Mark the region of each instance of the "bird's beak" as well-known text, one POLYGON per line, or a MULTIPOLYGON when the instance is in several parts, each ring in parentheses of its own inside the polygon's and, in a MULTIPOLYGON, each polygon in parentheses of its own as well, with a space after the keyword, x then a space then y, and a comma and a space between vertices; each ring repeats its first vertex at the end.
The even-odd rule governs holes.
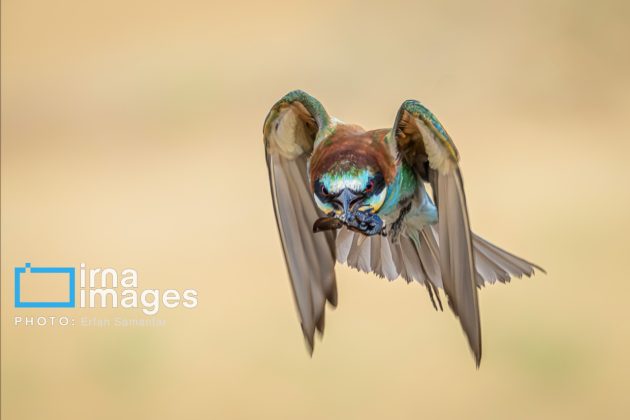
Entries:
POLYGON ((341 227, 345 224, 348 226, 352 226, 355 222, 355 216, 352 210, 357 202, 359 196, 348 189, 344 189, 334 198, 333 202, 336 208, 335 211, 324 217, 322 217, 316 220, 313 226, 313 232, 317 232, 342 228, 341 227), (332 216, 336 213, 335 217, 332 216))
POLYGON ((359 196, 347 188, 342 190, 340 194, 334 199, 341 213, 339 216, 340 220, 345 223, 352 223, 355 217, 353 209, 358 200, 359 196))
POLYGON ((335 207, 334 212, 330 212, 326 217, 322 217, 316 220, 313 226, 313 231, 315 232, 338 229, 345 225, 350 230, 369 236, 382 233, 383 229, 383 223, 382 219, 371 211, 364 211, 358 210, 363 200, 362 196, 353 192, 348 189, 343 189, 332 201, 335 207))
POLYGON ((341 222, 346 225, 348 229, 370 236, 383 232, 383 220, 371 210, 360 210, 364 198, 361 194, 357 194, 345 188, 336 198, 335 202, 340 212, 337 216, 341 222))

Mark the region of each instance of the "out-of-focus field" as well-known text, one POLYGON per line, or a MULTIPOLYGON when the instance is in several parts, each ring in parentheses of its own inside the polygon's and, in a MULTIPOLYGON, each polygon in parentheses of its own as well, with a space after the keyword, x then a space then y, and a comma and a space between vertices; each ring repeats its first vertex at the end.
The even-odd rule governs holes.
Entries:
POLYGON ((553 419, 630 418, 629 316, 630 154, 630 6, 625 1, 442 2, 268 2, 52 1, 8 0, 2 2, 1 295, 2 419, 200 419, 409 419, 414 418, 553 419), (305 351, 274 222, 262 146, 261 125, 270 105, 295 87, 311 92, 338 118, 370 128, 389 127, 402 100, 415 97, 429 106, 447 127, 461 153, 473 229, 494 242, 545 267, 550 274, 485 288, 480 293, 485 354, 477 371, 460 328, 451 313, 435 313, 423 288, 398 281, 391 283, 341 267, 338 271, 339 308, 328 312, 326 334, 310 359, 305 351), (139 312, 117 309, 17 309, 13 307, 13 267, 25 264, 133 268, 139 271, 139 288, 198 289, 199 307, 160 310, 167 326, 151 328, 14 327, 14 316, 69 314, 76 318, 141 317, 139 312))

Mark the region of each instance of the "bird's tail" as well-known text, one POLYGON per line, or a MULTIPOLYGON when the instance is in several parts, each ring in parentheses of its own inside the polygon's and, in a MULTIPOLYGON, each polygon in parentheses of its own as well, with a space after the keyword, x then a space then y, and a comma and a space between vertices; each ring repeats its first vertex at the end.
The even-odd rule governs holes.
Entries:
MULTIPOLYGON (((429 225, 419 231, 403 232, 396 243, 392 243, 391 238, 377 235, 368 237, 345 228, 339 229, 337 237, 337 258, 340 263, 346 264, 358 270, 370 273, 393 280, 401 276, 409 282, 414 280, 433 289, 442 287, 439 259, 439 234, 436 225, 429 225)), ((477 285, 493 284, 497 281, 508 282, 513 277, 532 276, 536 270, 546 273, 544 269, 537 265, 514 255, 496 246, 477 235, 472 234, 473 250, 475 264, 477 285)))
POLYGON ((501 282, 508 282, 512 276, 521 278, 524 275, 528 277, 532 276, 536 270, 546 273, 544 269, 537 265, 512 254, 498 247, 477 235, 472 234, 473 250, 475 257, 475 264, 477 272, 477 281, 478 285, 482 285, 486 283, 494 284, 497 280, 501 282))

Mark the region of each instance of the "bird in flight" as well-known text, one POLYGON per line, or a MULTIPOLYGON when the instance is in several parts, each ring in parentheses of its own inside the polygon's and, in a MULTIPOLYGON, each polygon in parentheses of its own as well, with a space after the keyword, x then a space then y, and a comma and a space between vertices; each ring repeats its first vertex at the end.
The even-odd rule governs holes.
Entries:
POLYGON ((315 331, 324 332, 326 302, 337 306, 337 293, 334 267, 337 262, 391 280, 401 277, 408 282, 416 281, 426 287, 434 307, 442 309, 439 289, 443 289, 452 312, 458 317, 478 366, 482 352, 480 322, 477 289, 486 283, 507 282, 512 277, 530 276, 542 268, 503 250, 471 232, 457 148, 442 125, 429 110, 416 100, 407 100, 400 106, 392 128, 367 131, 357 125, 345 123, 329 115, 320 102, 305 92, 297 90, 287 94, 272 107, 266 118, 263 130, 267 165, 276 220, 303 332, 309 351, 313 351, 315 331))

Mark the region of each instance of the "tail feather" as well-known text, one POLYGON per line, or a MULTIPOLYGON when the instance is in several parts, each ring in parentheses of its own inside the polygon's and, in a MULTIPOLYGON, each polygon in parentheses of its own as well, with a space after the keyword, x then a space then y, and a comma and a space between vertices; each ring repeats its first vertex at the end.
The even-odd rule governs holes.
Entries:
POLYGON ((513 276, 521 278, 523 274, 529 277, 537 270, 546 273, 544 269, 539 266, 514 255, 500 248, 477 235, 473 234, 473 245, 478 253, 482 253, 489 259, 493 261, 503 269, 513 276))
MULTIPOLYGON (((372 273, 390 280, 402 277, 409 282, 415 280, 437 292, 438 288, 443 288, 440 265, 439 236, 437 228, 433 225, 424 227, 421 231, 404 232, 397 243, 392 243, 390 238, 378 236, 364 237, 360 234, 343 228, 337 233, 337 261, 364 272, 372 273)), ((530 277, 537 271, 547 273, 541 267, 514 255, 500 248, 477 235, 472 234, 473 253, 475 260, 477 286, 499 282, 509 282, 512 277, 530 277)))

